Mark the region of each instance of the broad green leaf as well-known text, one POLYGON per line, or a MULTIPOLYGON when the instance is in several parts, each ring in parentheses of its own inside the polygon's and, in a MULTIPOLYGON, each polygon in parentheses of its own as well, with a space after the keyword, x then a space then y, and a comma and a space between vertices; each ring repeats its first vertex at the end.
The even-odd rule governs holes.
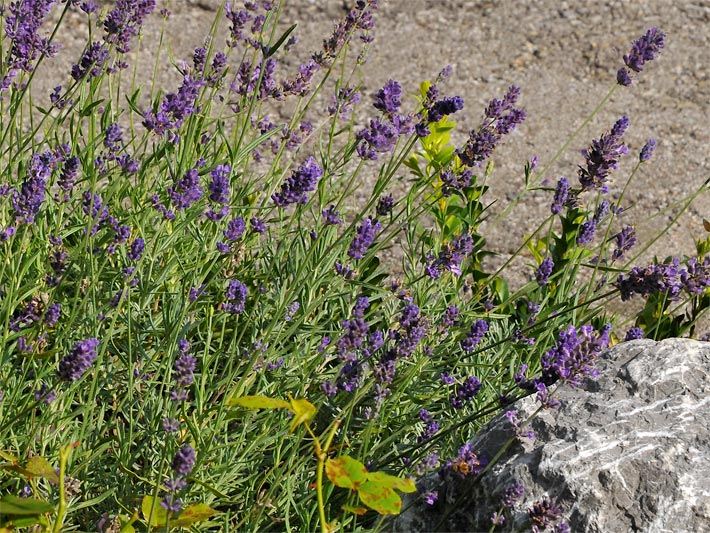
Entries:
POLYGON ((30 498, 22 498, 12 495, 5 495, 0 500, 0 514, 25 516, 30 515, 37 515, 52 511, 55 507, 46 501, 30 498))
POLYGON ((290 432, 294 432, 299 425, 303 423, 308 423, 315 415, 317 410, 315 406, 305 399, 295 399, 291 398, 290 401, 291 409, 294 415, 290 425, 290 432))
POLYGON ((334 459, 327 459, 325 466, 325 471, 328 478, 333 484, 339 487, 357 490, 361 484, 367 480, 368 474, 366 467, 360 462, 349 456, 341 456, 334 459))
POLYGON ((362 502, 369 507, 382 515, 395 515, 400 513, 402 500, 392 488, 386 487, 372 481, 367 481, 360 486, 358 493, 362 502))
POLYGON ((408 493, 416 492, 416 486, 414 480, 410 478, 402 478, 390 475, 384 472, 371 472, 373 473, 368 473, 367 478, 368 483, 373 483, 383 487, 390 488, 403 492, 408 493))
POLYGON ((201 503, 197 504, 191 505, 184 509, 177 518, 171 522, 171 524, 180 527, 186 527, 199 522, 207 520, 216 514, 218 512, 206 504, 201 503))
POLYGON ((141 507, 144 520, 152 527, 156 527, 165 524, 167 521, 167 510, 163 508, 153 496, 145 495, 142 500, 141 507))
POLYGON ((44 478, 54 483, 59 483, 59 477, 49 462, 44 458, 40 456, 36 456, 29 459, 24 469, 32 475, 32 476, 44 478))
POLYGON ((252 396, 245 396, 228 399, 228 405, 234 405, 244 407, 248 409, 291 409, 291 405, 286 401, 259 395, 252 396))

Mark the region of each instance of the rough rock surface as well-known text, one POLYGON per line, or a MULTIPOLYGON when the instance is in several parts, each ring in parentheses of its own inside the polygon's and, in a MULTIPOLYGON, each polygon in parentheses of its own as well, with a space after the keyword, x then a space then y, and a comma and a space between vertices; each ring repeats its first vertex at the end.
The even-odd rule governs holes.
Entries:
MULTIPOLYGON (((563 403, 559 410, 542 412, 530 423, 538 438, 534 441, 516 439, 496 464, 475 485, 467 479, 444 483, 435 475, 423 482, 428 489, 439 489, 439 503, 433 508, 426 508, 422 501, 415 502, 395 521, 395 529, 402 531, 488 531, 491 516, 499 508, 502 492, 517 479, 526 486, 525 497, 506 518, 518 530, 529 525, 527 510, 534 501, 547 497, 559 505, 573 532, 651 531, 659 532, 710 531, 710 344, 684 339, 670 339, 660 342, 641 340, 622 344, 609 351, 599 365, 602 371, 599 381, 587 384, 586 390, 559 389, 558 397, 563 403)), ((474 449, 491 458, 514 433, 507 419, 502 415, 494 420, 474 443, 474 449)), ((527 398, 514 405, 521 415, 529 415, 539 407, 533 398, 527 398)))

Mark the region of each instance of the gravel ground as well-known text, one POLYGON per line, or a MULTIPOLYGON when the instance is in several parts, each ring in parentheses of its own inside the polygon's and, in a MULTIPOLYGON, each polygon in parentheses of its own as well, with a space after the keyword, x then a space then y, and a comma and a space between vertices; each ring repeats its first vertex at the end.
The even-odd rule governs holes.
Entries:
MULTIPOLYGON (((475 127, 489 98, 501 95, 510 83, 520 85, 528 119, 498 150, 494 158, 497 170, 491 182, 492 194, 504 206, 521 187, 524 161, 537 154, 543 166, 608 91, 630 42, 650 26, 660 26, 667 34, 667 47, 631 87, 617 91, 607 108, 596 116, 547 174, 551 180, 563 175, 575 180, 580 151, 624 113, 632 119, 627 141, 635 154, 649 136, 660 140, 655 158, 643 169, 627 197, 633 208, 625 215, 625 222, 637 222, 641 237, 649 237, 672 218, 673 212, 652 216, 696 190, 710 175, 708 151, 710 109, 710 3, 705 1, 558 1, 381 0, 377 34, 363 80, 369 93, 392 77, 412 91, 422 79, 434 77, 445 64, 453 64, 454 74, 446 85, 446 92, 463 96, 467 105, 457 119, 462 126, 475 127)), ((202 43, 221 0, 158 0, 173 12, 166 43, 173 57, 189 59, 191 50, 202 43)), ((352 1, 318 0, 286 0, 284 23, 297 22, 302 53, 317 46, 352 1)), ((485 229, 491 246, 503 255, 514 251, 519 239, 546 215, 551 194, 536 193, 528 196, 504 222, 485 229)), ((704 235, 702 217, 710 218, 710 195, 701 196, 676 226, 650 249, 650 253, 693 252, 693 240, 704 235)), ((82 48, 86 27, 79 15, 71 17, 67 30, 60 36, 65 50, 48 64, 42 83, 48 90, 66 73, 82 48)), ((152 53, 159 34, 160 17, 155 16, 145 29, 144 45, 136 50, 143 66, 152 65, 152 53)), ((615 174, 617 191, 633 165, 636 157, 629 155, 615 174)), ((159 76, 168 90, 176 85, 177 75, 167 61, 159 76)), ((518 277, 530 276, 529 267, 518 265, 518 277)), ((359 190, 370 193, 367 182, 359 190)))

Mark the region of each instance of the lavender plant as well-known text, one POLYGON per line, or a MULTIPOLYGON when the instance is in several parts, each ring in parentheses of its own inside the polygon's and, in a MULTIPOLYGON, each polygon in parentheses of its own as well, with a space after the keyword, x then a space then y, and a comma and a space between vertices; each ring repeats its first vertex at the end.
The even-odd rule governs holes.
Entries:
MULTIPOLYGON (((144 22, 162 16, 162 32, 171 31, 170 13, 151 0, 119 0, 100 10, 93 0, 16 0, 3 5, 0 59, 0 212, 2 353, 0 360, 0 528, 120 531, 190 528, 197 530, 331 530, 384 527, 379 516, 401 511, 399 492, 416 491, 413 479, 437 470, 442 476, 479 477, 496 461, 474 451, 468 442, 491 416, 505 410, 522 439, 532 436, 508 405, 533 393, 543 408, 555 408, 557 386, 579 387, 595 376, 595 358, 618 340, 691 335, 710 302, 710 237, 698 243, 697 256, 639 261, 645 249, 624 213, 629 182, 651 159, 657 141, 646 142, 624 187, 615 182, 620 158, 629 156, 634 132, 625 116, 592 141, 575 168, 552 188, 544 184, 548 168, 582 130, 575 131, 542 170, 535 158, 525 164, 519 197, 497 214, 487 194, 495 148, 524 124, 524 91, 513 85, 481 111, 482 118, 459 143, 454 118, 464 106, 463 96, 443 94, 450 68, 413 91, 392 79, 370 96, 357 81, 375 31, 377 0, 358 0, 318 49, 307 53, 297 47, 296 28, 280 24, 281 1, 224 2, 218 10, 211 34, 178 68, 178 87, 162 87, 136 70, 135 54, 144 22), (522 196, 535 189, 549 193, 550 215, 522 242, 516 255, 529 259, 529 283, 513 287, 506 281, 512 258, 494 271, 487 258, 496 250, 482 235, 482 223, 503 218, 522 196), (91 38, 51 94, 38 94, 32 85, 38 68, 57 54, 67 12, 84 15, 91 38), (636 315, 614 316, 608 302, 642 299, 644 308, 636 315), (353 203, 363 173, 375 172, 378 180, 363 205, 353 203), (305 59, 294 69, 283 58, 294 54, 305 59), (393 185, 403 175, 411 179, 404 193, 393 185), (273 123, 278 109, 290 112, 287 120, 273 123)), ((605 101, 632 81, 663 50, 665 35, 654 27, 633 44, 605 101)), ((564 513, 546 499, 529 510, 532 529, 541 532, 564 513)), ((505 526, 505 511, 523 492, 515 486, 492 524, 505 526)), ((708 189, 707 182, 679 205, 682 211, 708 189)), ((417 495, 436 506, 436 493, 417 495)))

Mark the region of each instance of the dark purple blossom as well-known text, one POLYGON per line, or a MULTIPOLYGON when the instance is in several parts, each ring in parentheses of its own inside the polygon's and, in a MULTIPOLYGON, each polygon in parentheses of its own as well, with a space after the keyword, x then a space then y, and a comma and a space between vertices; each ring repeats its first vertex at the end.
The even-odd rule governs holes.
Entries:
POLYGON ((238 314, 244 312, 248 293, 248 290, 245 284, 238 280, 233 279, 229 281, 225 295, 227 302, 222 304, 222 308, 228 312, 234 314, 238 314))
POLYGON ((338 225, 342 223, 342 220, 334 205, 332 205, 322 211, 322 215, 323 221, 325 225, 338 225))
POLYGON ((44 323, 47 327, 51 328, 55 327, 58 322, 61 316, 61 304, 57 303, 53 303, 48 306, 45 312, 44 317, 44 323))
POLYGON ((224 230, 224 235, 226 239, 233 242, 239 240, 243 235, 246 229, 246 223, 242 217, 236 217, 228 222, 227 229, 224 230))
POLYGON ((392 121, 376 118, 370 120, 369 125, 358 132, 357 137, 358 142, 357 149, 358 154, 361 158, 375 161, 380 153, 387 153, 393 150, 396 144, 400 134, 400 130, 392 121))
POLYGON ((145 240, 139 237, 132 242, 128 253, 127 254, 128 259, 132 261, 139 261, 143 254, 145 246, 145 240))
POLYGON ((78 157, 74 156, 70 156, 65 161, 63 165, 62 170, 58 179, 58 186, 63 192, 62 200, 67 201, 76 183, 78 173, 80 165, 80 161, 78 157))
POLYGON ((5 79, 1 80, 0 90, 7 88, 18 70, 30 72, 34 69, 36 59, 43 55, 53 55, 56 50, 50 43, 50 39, 40 35, 40 29, 56 0, 17 0, 10 3, 7 7, 9 12, 5 18, 5 36, 9 41, 8 51, 4 55, 7 67, 7 74, 5 79))
POLYGON ((438 122, 445 116, 453 114, 463 109, 464 105, 464 101, 462 97, 458 96, 448 97, 435 101, 428 109, 428 113, 427 118, 429 122, 438 122))
POLYGON ((553 202, 551 206, 551 210, 552 214, 559 214, 562 210, 564 206, 568 205, 570 193, 570 184, 566 177, 561 177, 556 186, 553 202))
POLYGON ((469 139, 464 147, 456 151, 463 164, 470 167, 481 165, 491 154, 502 137, 512 131, 525 120, 526 114, 524 110, 515 106, 521 90, 515 86, 510 86, 503 99, 491 99, 485 112, 486 120, 479 129, 470 131, 469 139))
POLYGON ((145 18, 152 13, 155 7, 155 0, 117 0, 114 9, 109 13, 104 22, 104 28, 106 32, 105 39, 107 43, 115 44, 117 51, 121 53, 127 53, 130 49, 132 40, 139 32, 145 18))
POLYGON ((272 195, 272 199, 275 205, 282 207, 295 203, 304 204, 307 202, 309 193, 315 190, 319 179, 323 174, 323 170, 318 164, 314 157, 311 156, 303 162, 301 166, 295 171, 291 175, 287 180, 282 183, 280 191, 272 195))
POLYGON ((380 198, 376 206, 376 212, 378 216, 386 216, 391 213, 395 203, 395 201, 392 194, 388 194, 380 198))
POLYGON ((442 325, 446 328, 450 328, 458 324, 459 317, 460 315, 460 311, 458 307, 454 305, 449 305, 446 309, 442 318, 442 325))
POLYGON ((476 476, 482 471, 487 463, 474 451, 472 443, 468 442, 462 446, 459 450, 457 457, 446 462, 445 467, 445 471, 453 473, 462 478, 476 476))
POLYGON ((372 217, 368 217, 357 227, 356 234, 351 243, 348 252, 348 256, 356 260, 362 259, 374 242, 375 238, 382 228, 381 223, 372 217))
POLYGON ((90 338, 77 342, 69 354, 60 360, 58 368, 58 373, 61 379, 68 381, 77 381, 91 366, 98 355, 97 351, 100 341, 95 338, 90 338))
POLYGON ((610 172, 618 167, 619 159, 628 152, 627 146, 623 144, 622 138, 629 125, 629 118, 623 115, 614 125, 610 132, 604 133, 599 139, 593 140, 589 148, 584 152, 585 164, 579 167, 579 180, 584 190, 598 189, 603 193, 608 192, 607 180, 610 172))
POLYGON ((228 165, 218 165, 210 172, 211 180, 208 186, 209 193, 209 199, 214 202, 220 204, 229 204, 230 200, 230 183, 229 179, 231 171, 231 167, 228 165))
POLYGON ((257 217, 252 217, 250 220, 250 224, 253 230, 257 233, 262 234, 266 232, 267 228, 266 223, 261 219, 257 217))
POLYGON ((187 171, 183 178, 174 182, 176 183, 167 190, 174 206, 178 209, 186 209, 202 198, 203 192, 198 171, 194 168, 187 171))
POLYGON ((376 94, 374 98, 373 106, 384 113, 392 115, 398 112, 401 105, 402 88, 398 82, 390 79, 376 94))
POLYGON ((566 330, 560 332, 556 345, 542 356, 541 360, 542 368, 541 383, 547 386, 554 384, 559 380, 565 381, 574 387, 580 387, 584 378, 595 379, 599 375, 595 365, 596 360, 604 350, 608 347, 610 326, 606 326, 597 332, 591 325, 585 325, 577 328, 571 324, 566 330))
POLYGON ((453 239, 451 242, 444 245, 439 253, 437 258, 430 261, 425 268, 426 274, 430 277, 434 279, 438 278, 442 273, 442 269, 450 272, 456 276, 460 276, 462 273, 461 266, 463 262, 473 251, 474 247, 473 238, 467 232, 453 239))
POLYGON ((430 412, 425 409, 420 409, 419 414, 419 418, 424 424, 424 429, 417 439, 419 443, 420 442, 424 442, 432 438, 440 430, 440 426, 438 422, 433 417, 430 412))
POLYGON ((446 170, 441 173, 442 187, 442 193, 446 198, 455 192, 460 192, 471 185, 473 177, 473 172, 469 169, 467 169, 462 172, 458 173, 450 170, 446 170))
POLYGON ((48 405, 52 403, 56 399, 57 395, 55 391, 49 388, 47 384, 43 383, 39 389, 35 391, 34 395, 35 401, 41 401, 48 405))
POLYGON ((619 233, 614 236, 616 247, 612 254, 613 260, 621 259, 637 242, 635 230, 634 226, 625 226, 619 233))
POLYGON ((501 499, 501 502, 504 507, 511 509, 515 506, 517 502, 521 501, 525 493, 525 487, 520 481, 516 481, 506 488, 501 499))
POLYGON ((596 228, 597 224, 595 218, 589 220, 584 222, 580 227, 576 242, 581 245, 588 244, 593 240, 596 232, 596 228))
POLYGON ((528 510, 528 515, 531 521, 533 533, 540 533, 552 525, 560 518, 562 511, 557 505, 545 497, 544 499, 534 502, 528 510))
POLYGON ((99 42, 95 42, 90 44, 83 54, 78 64, 73 65, 71 71, 71 75, 74 80, 80 80, 87 76, 93 78, 100 76, 109 57, 109 52, 105 44, 99 42))
POLYGON ((482 319, 477 319, 472 325, 466 336, 461 342, 461 346, 464 351, 469 352, 473 351, 476 346, 480 343, 488 331, 489 329, 489 323, 482 319))
POLYGON ((173 132, 183 124, 184 120, 197 111, 196 104, 200 89, 204 85, 204 81, 200 79, 195 79, 190 76, 185 76, 180 87, 176 93, 168 93, 164 97, 157 113, 150 111, 145 112, 143 124, 149 131, 153 131, 159 135, 170 134, 169 139, 175 143, 178 139, 177 135, 173 132))
MULTIPOLYGON (((632 47, 628 54, 623 56, 624 64, 632 71, 638 73, 642 71, 645 63, 654 60, 665 46, 665 33, 656 27, 652 27, 647 30, 645 34, 632 43, 632 47)), ((631 78, 627 69, 622 67, 617 74, 617 81, 620 85, 627 86, 631 84, 631 78)))
POLYGON ((641 339, 645 338, 645 333, 643 329, 639 327, 632 327, 626 332, 625 336, 624 341, 628 341, 641 339))
POLYGON ((622 301, 628 301, 635 293, 645 297, 657 293, 665 293, 672 300, 676 299, 683 288, 681 277, 682 271, 678 257, 667 263, 653 264, 646 267, 633 267, 628 274, 620 274, 614 285, 619 289, 622 301))
POLYGON ((184 444, 178 451, 174 457, 172 463, 172 467, 173 471, 177 476, 184 477, 190 474, 195 466, 196 458, 195 450, 190 445, 184 444))
POLYGON ((174 433, 179 430, 180 424, 178 420, 173 418, 164 418, 162 421, 162 429, 167 433, 174 433))
POLYGON ((640 162, 645 162, 649 160, 652 156, 655 150, 657 144, 656 140, 651 138, 645 143, 641 150, 639 154, 639 158, 640 162))
POLYGON ((554 263, 551 257, 546 257, 542 262, 538 268, 535 273, 535 277, 537 282, 539 286, 545 286, 549 282, 549 278, 553 271, 554 267, 554 263))
POLYGON ((456 392, 451 394, 450 401, 451 405, 456 409, 460 409, 474 397, 481 390, 481 382, 476 376, 469 376, 464 381, 464 382, 456 387, 456 392))

